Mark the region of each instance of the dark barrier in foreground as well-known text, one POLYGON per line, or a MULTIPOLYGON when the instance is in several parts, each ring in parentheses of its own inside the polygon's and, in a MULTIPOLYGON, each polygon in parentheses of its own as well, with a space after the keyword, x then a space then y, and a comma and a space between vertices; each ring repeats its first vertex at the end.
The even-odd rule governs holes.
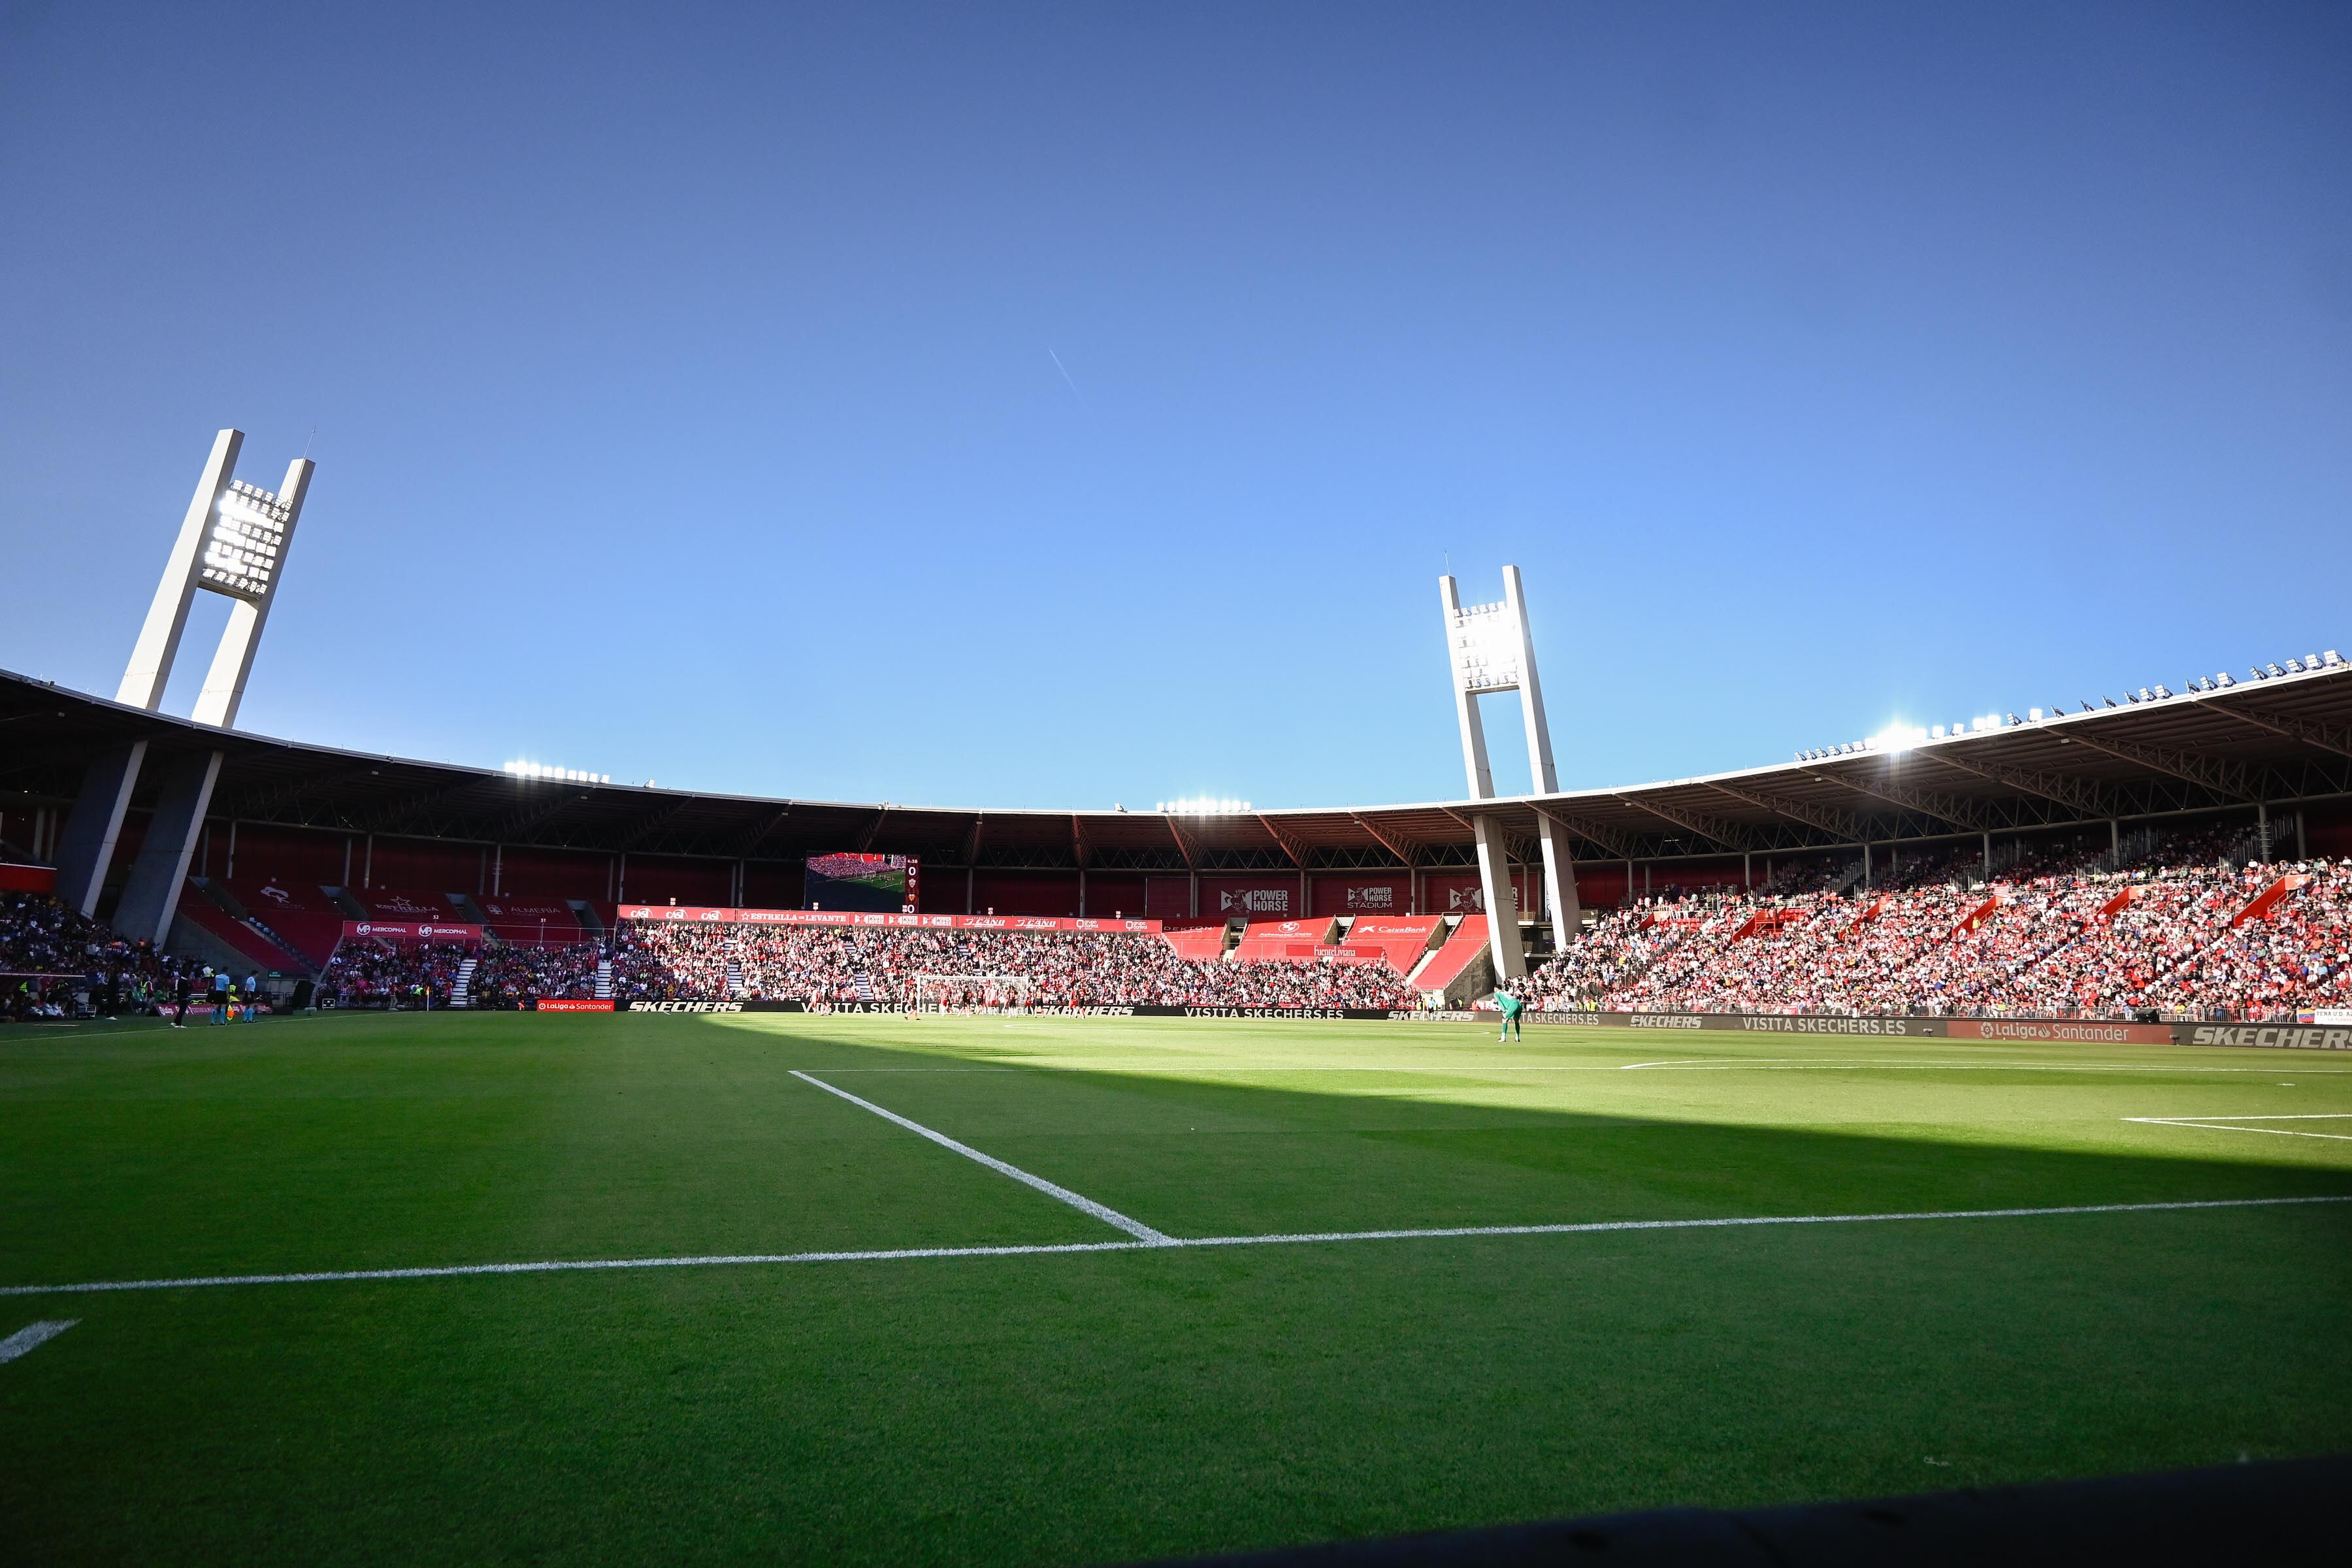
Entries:
POLYGON ((1204 1568, 1534 1568, 1538 1564, 1717 1564, 1760 1568, 1858 1568, 1864 1564, 2299 1564, 2345 1562, 2344 1499, 2352 1496, 2352 1458, 2337 1457, 2028 1486, 1993 1488, 1868 1501, 1738 1510, 1670 1510, 1194 1560, 1204 1568))

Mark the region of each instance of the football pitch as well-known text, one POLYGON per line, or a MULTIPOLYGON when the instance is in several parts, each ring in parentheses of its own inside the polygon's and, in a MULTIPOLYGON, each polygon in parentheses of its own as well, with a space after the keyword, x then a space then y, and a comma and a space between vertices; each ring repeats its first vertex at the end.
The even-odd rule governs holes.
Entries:
POLYGON ((2352 1057, 2304 1053, 1534 1028, 1505 1046, 1484 1026, 1102 1019, 379 1014, 172 1031, 131 1025, 0 1035, 0 1553, 10 1560, 1104 1562, 1664 1505, 1780 1503, 2310 1454, 2352 1448, 2352 1057))

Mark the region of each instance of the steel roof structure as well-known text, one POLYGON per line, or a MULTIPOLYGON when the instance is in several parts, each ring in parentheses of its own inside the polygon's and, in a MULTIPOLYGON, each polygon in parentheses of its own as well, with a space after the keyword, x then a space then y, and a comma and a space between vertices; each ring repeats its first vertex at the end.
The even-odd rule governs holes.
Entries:
MULTIPOLYGON (((210 812, 213 818, 448 840, 776 862, 844 849, 913 854, 946 866, 1200 870, 1470 865, 1474 815, 1500 818, 1520 859, 1529 858, 1539 817, 1568 832, 1580 861, 1802 853, 2242 808, 2280 808, 2352 794, 2352 667, 2338 663, 2208 691, 2188 692, 1922 742, 1903 751, 1868 750, 1692 778, 1489 800, 1183 816, 1154 812, 967 808, 841 803, 522 778, 497 770, 349 752, 198 725, 0 670, 0 805, 68 808, 91 760, 132 741, 147 741, 151 759, 217 749, 226 758, 210 812)), ((152 805, 152 782, 142 784, 133 809, 152 805)))

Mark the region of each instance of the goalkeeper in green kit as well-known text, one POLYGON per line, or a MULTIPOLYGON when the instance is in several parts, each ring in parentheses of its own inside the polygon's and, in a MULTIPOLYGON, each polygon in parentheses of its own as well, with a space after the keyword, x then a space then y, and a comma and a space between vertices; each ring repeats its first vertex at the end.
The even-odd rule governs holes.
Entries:
POLYGON ((1516 1036, 1523 1038, 1520 1030, 1520 1017, 1526 1006, 1523 1002, 1507 990, 1498 988, 1495 994, 1497 1005, 1501 1012, 1502 1030, 1497 1040, 1507 1040, 1516 1036))

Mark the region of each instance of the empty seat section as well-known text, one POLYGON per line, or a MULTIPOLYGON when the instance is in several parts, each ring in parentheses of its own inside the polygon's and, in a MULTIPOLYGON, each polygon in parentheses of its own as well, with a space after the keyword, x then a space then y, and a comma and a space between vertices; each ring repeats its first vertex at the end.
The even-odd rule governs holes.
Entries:
POLYGON ((1348 948, 1376 949, 1401 974, 1408 975, 1435 941, 1443 924, 1442 916, 1433 915, 1360 916, 1355 920, 1343 941, 1348 948))
POLYGON ((1486 915, 1480 913, 1465 916, 1420 975, 1413 979, 1414 989, 1423 993, 1446 991, 1487 948, 1489 940, 1486 915))
POLYGON ((1298 920, 1255 920, 1248 921, 1231 958, 1235 962, 1313 959, 1319 955, 1317 950, 1328 946, 1337 931, 1336 916, 1298 920))
POLYGON ((313 967, 294 952, 213 903, 201 890, 191 886, 184 890, 178 912, 205 932, 227 946, 259 971, 303 971, 313 967))
POLYGON ((1163 925, 1161 935, 1180 958, 1199 962, 1216 962, 1223 954, 1226 925, 1223 921, 1193 924, 1171 921, 1163 925))
POLYGON ((371 888, 347 888, 346 892, 362 905, 370 919, 400 922, 446 923, 464 919, 445 892, 371 888))
POLYGON ((515 943, 570 944, 585 939, 576 913, 564 900, 539 895, 517 899, 481 895, 473 900, 488 919, 488 929, 503 941, 515 943))
POLYGON ((215 879, 214 889, 226 893, 234 906, 315 967, 324 964, 341 939, 346 915, 326 897, 320 885, 271 879, 215 879))

